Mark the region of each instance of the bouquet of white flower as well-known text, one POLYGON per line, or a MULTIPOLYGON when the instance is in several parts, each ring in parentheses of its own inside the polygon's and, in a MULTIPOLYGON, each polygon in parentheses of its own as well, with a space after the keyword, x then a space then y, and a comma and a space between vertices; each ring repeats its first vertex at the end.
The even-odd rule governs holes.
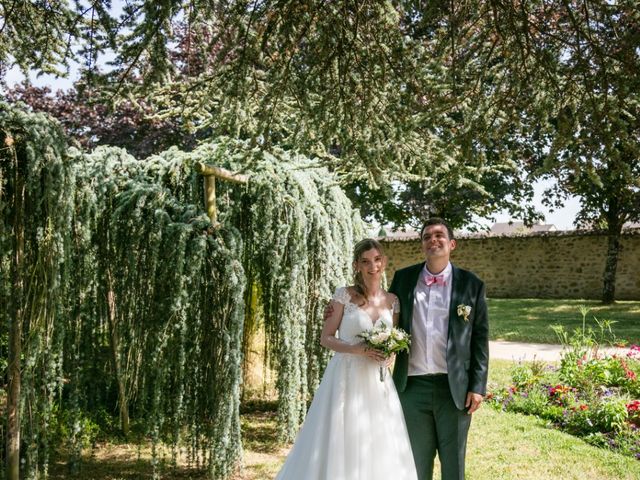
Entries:
MULTIPOLYGON (((358 336, 363 338, 368 347, 380 351, 387 358, 393 354, 404 351, 409 351, 411 341, 410 335, 400 328, 394 327, 390 327, 383 322, 378 322, 372 329, 361 332, 358 336)), ((383 381, 386 370, 385 362, 380 364, 380 381, 383 381)))

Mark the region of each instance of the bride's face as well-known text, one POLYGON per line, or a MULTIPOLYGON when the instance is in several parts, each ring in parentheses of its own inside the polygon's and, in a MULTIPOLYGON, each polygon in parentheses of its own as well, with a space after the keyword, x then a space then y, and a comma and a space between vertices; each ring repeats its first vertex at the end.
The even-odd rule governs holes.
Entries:
POLYGON ((386 265, 386 257, 383 255, 377 249, 373 248, 366 251, 361 254, 358 260, 354 265, 355 270, 362 274, 363 279, 380 280, 385 269, 386 265))

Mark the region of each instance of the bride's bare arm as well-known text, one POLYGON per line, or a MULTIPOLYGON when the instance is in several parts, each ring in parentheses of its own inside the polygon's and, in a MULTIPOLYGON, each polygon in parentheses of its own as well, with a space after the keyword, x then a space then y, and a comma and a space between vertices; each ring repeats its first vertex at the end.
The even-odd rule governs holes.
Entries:
POLYGON ((325 311, 324 322, 320 341, 321 345, 337 352, 350 353, 357 353, 355 349, 356 345, 352 345, 340 339, 335 336, 340 324, 344 310, 344 305, 338 302, 331 301, 325 311))
POLYGON ((329 306, 325 311, 325 322, 321 333, 321 337, 320 341, 321 345, 334 351, 339 352, 366 356, 374 360, 380 361, 385 359, 379 352, 367 348, 364 342, 356 344, 351 344, 336 337, 335 335, 340 325, 344 310, 344 305, 338 302, 332 301, 329 306))

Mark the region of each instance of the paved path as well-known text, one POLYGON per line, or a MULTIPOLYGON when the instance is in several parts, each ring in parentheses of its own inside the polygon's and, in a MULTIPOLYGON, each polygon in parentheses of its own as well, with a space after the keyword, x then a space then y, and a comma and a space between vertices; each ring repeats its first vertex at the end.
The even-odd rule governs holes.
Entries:
MULTIPOLYGON (((536 360, 549 361, 559 361, 562 350, 562 345, 530 343, 525 343, 502 341, 489 341, 490 358, 514 360, 515 361, 523 360, 528 361, 536 360)), ((601 351, 606 354, 613 354, 626 355, 629 350, 625 348, 606 348, 601 351)))

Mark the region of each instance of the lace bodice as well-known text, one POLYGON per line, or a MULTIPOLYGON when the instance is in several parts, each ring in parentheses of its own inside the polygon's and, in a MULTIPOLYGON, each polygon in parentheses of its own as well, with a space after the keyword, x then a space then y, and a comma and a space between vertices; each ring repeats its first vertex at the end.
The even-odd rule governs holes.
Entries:
POLYGON ((372 319, 367 312, 351 301, 351 297, 346 287, 339 287, 334 294, 333 300, 344 305, 344 309, 343 316, 338 331, 338 336, 342 340, 352 344, 362 341, 357 335, 366 330, 370 330, 378 322, 382 322, 391 327, 393 326, 393 313, 399 312, 399 303, 396 297, 391 309, 386 309, 382 311, 378 319, 372 319))

